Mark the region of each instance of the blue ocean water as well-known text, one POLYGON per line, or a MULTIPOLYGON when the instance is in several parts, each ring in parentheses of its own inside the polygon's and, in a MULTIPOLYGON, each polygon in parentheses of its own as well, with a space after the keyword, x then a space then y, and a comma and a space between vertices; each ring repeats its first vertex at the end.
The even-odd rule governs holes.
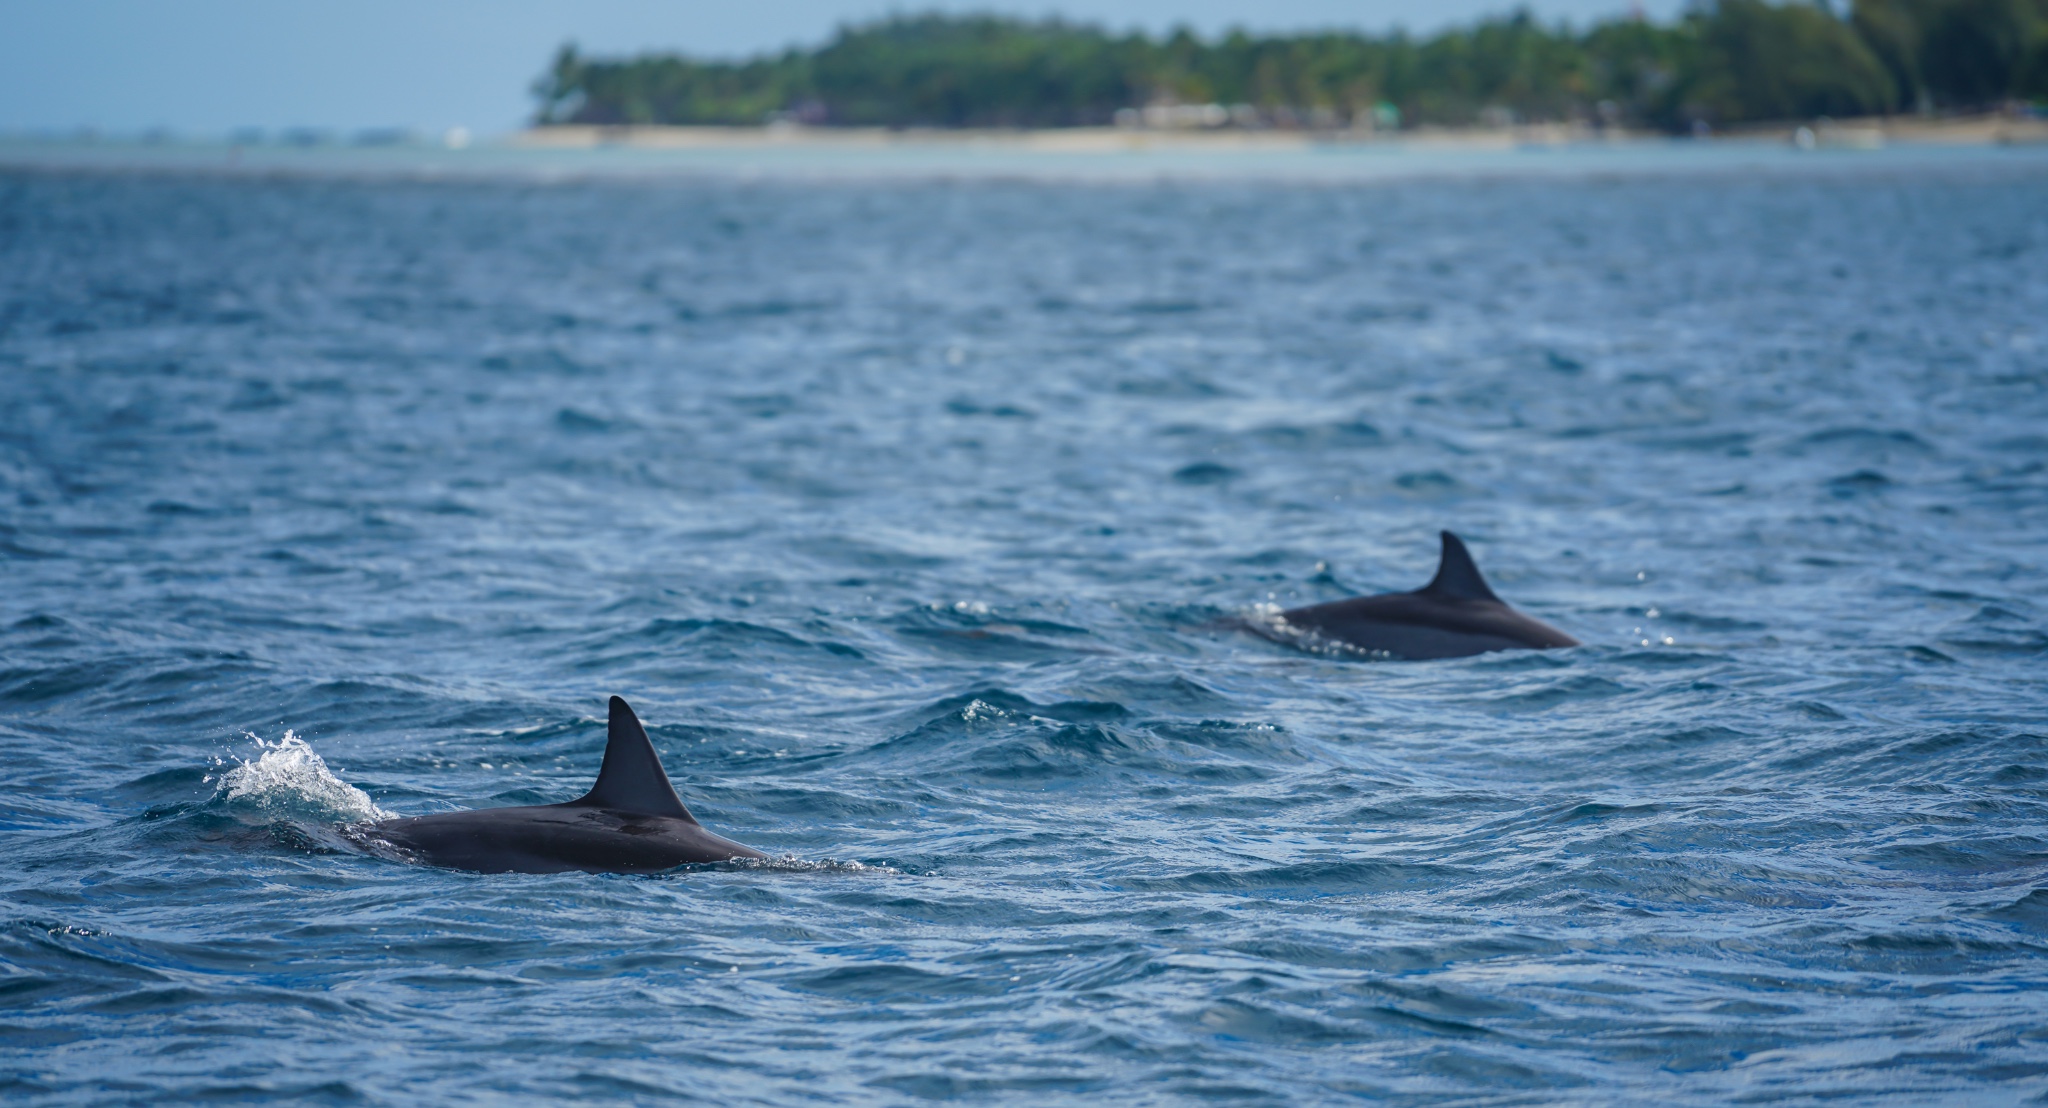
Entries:
POLYGON ((16 171, 0 181, 0 1087, 15 1102, 1259 1103, 2028 1102, 2048 1083, 2048 169, 2038 162, 1834 171, 1378 181, 439 180, 16 171), (708 826, 787 860, 640 877, 473 875, 400 865, 353 850, 346 825, 376 815, 570 799, 595 775, 608 693, 634 701, 683 796, 708 826), (1425 582, 1440 527, 1464 534, 1498 593, 1588 645, 1423 664, 1328 658, 1213 629, 1218 618, 1425 582))

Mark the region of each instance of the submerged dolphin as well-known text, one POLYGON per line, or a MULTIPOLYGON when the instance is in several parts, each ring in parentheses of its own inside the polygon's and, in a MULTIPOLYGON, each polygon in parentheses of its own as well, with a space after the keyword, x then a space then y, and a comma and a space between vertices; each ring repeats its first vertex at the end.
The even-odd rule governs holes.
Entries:
POLYGON ((1273 625, 1251 620, 1244 625, 1258 634, 1282 643, 1300 644, 1303 639, 1337 643, 1359 650, 1413 660, 1450 658, 1516 648, 1544 649, 1580 645, 1572 636, 1510 608, 1489 589, 1462 541, 1449 531, 1443 531, 1441 563, 1434 579, 1420 590, 1348 599, 1282 611, 1273 625))
POLYGON ((367 834, 430 864, 480 872, 554 873, 563 871, 653 873, 684 864, 767 857, 758 851, 716 835, 702 827, 677 796, 642 725, 623 698, 610 698, 608 742, 596 783, 586 796, 562 804, 479 809, 381 821, 366 828, 367 834))

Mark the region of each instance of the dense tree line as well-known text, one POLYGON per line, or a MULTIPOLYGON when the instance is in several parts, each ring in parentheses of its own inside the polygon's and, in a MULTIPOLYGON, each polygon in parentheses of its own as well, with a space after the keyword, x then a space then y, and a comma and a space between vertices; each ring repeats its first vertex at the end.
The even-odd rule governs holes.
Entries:
POLYGON ((1110 123, 1120 110, 1165 104, 1229 104, 1237 123, 1289 126, 1403 121, 1457 125, 1482 120, 1588 120, 1675 129, 1749 121, 1978 108, 2016 98, 2048 99, 2048 0, 1851 0, 1846 17, 1819 1, 1717 0, 1669 24, 1617 19, 1584 30, 1542 26, 1524 11, 1428 37, 1342 33, 1254 36, 1239 31, 1209 42, 1184 31, 1159 39, 1057 20, 1029 21, 991 16, 905 15, 842 29, 825 46, 742 61, 698 61, 668 54, 616 60, 589 59, 566 45, 536 87, 539 123, 744 125, 779 119, 829 125, 1051 127, 1110 123))

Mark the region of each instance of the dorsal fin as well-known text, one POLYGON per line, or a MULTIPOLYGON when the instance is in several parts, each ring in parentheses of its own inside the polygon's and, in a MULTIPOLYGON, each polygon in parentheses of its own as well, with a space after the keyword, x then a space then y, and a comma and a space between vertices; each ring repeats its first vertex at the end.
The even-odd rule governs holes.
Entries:
POLYGON ((629 705, 620 697, 612 696, 609 705, 608 743, 596 782, 589 792, 571 804, 642 814, 662 816, 697 822, 674 791, 646 732, 629 705))
POLYGON ((1448 531, 1441 532, 1442 552, 1439 569, 1431 582, 1420 591, 1458 599, 1499 601, 1489 588, 1464 544, 1456 535, 1448 531))

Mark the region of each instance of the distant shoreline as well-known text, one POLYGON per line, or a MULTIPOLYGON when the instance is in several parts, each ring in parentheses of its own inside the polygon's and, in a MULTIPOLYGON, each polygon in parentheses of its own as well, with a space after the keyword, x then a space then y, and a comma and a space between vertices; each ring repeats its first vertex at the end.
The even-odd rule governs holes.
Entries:
MULTIPOLYGON (((530 149, 586 149, 612 147, 655 150, 744 149, 776 147, 863 148, 914 146, 981 146, 1042 153, 1106 153, 1179 150, 1290 151, 1333 145, 1416 145, 1474 149, 1506 149, 1535 146, 1672 141, 1665 133, 1573 124, 1542 123, 1495 127, 1420 127, 1395 131, 1329 130, 1156 129, 1112 127, 1018 129, 831 127, 778 124, 763 126, 587 125, 563 124, 534 127, 505 137, 507 145, 530 149)), ((1782 141, 1836 148, 1873 148, 1895 143, 1972 146, 2048 144, 2048 119, 1988 113, 1957 117, 1866 117, 1837 121, 1787 121, 1742 125, 1704 136, 1706 141, 1782 141)))

